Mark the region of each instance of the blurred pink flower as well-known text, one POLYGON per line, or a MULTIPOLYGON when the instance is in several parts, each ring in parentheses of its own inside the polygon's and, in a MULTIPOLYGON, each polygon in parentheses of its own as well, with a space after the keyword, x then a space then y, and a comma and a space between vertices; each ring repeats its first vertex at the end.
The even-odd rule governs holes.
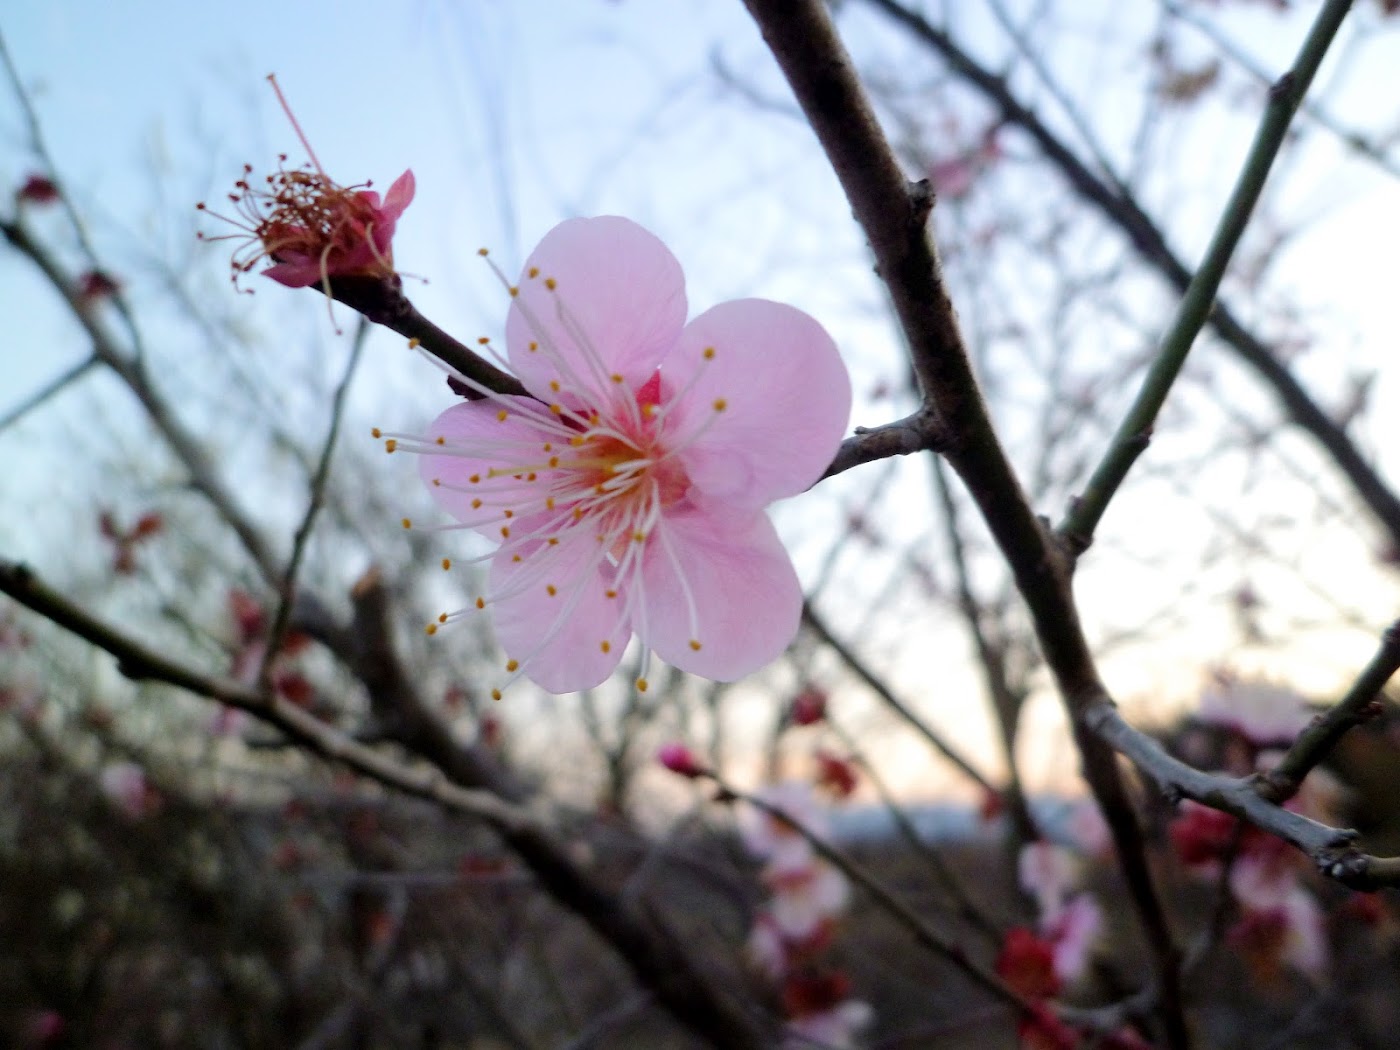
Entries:
POLYGON ((1044 841, 1036 841, 1023 846, 1018 858, 1018 877, 1021 888, 1036 899, 1039 912, 1043 917, 1054 918, 1061 912, 1070 891, 1077 882, 1080 874, 1081 862, 1073 853, 1064 847, 1044 841))
POLYGON ((448 409, 421 440, 390 438, 387 446, 423 453, 422 474, 440 505, 469 527, 499 542, 477 610, 492 606, 497 636, 511 658, 505 667, 556 693, 592 688, 614 672, 633 633, 645 653, 637 687, 644 689, 650 652, 682 670, 728 682, 762 668, 783 651, 797 631, 802 595, 794 569, 763 509, 772 501, 800 493, 820 478, 844 435, 851 398, 849 379, 835 345, 816 320, 793 308, 757 298, 723 303, 687 323, 684 277, 674 256, 654 235, 622 217, 567 220, 549 232, 528 260, 505 327, 509 364, 533 397, 499 395, 459 376, 462 385, 483 397, 448 409))
POLYGON ((1257 747, 1290 743, 1311 720, 1312 714, 1303 698, 1291 690, 1260 681, 1241 681, 1222 675, 1215 685, 1203 692, 1197 716, 1203 722, 1232 730, 1257 747))
POLYGON ((874 1015, 873 1007, 861 1000, 846 999, 827 1009, 802 1014, 790 1020, 787 1025, 787 1037, 782 1045, 783 1050, 853 1050, 860 1032, 872 1022, 874 1015))
POLYGON ((788 819, 770 814, 755 807, 747 809, 740 823, 740 829, 746 849, 755 858, 768 861, 787 856, 805 857, 811 854, 810 844, 793 828, 795 823, 819 838, 827 837, 828 827, 824 808, 808 782, 792 780, 765 786, 754 794, 756 798, 767 803, 788 819))
POLYGON ((812 856, 807 864, 798 866, 772 863, 764 869, 763 878, 772 891, 770 912, 773 923, 783 936, 792 941, 803 941, 813 936, 826 924, 833 922, 845 909, 849 899, 849 885, 844 875, 828 862, 812 856))
POLYGON ((1103 913, 1096 899, 1088 893, 1081 893, 1070 898, 1053 918, 1042 917, 1041 932, 1052 944, 1054 970, 1058 978, 1065 983, 1071 983, 1084 976, 1103 928, 1103 913))
POLYGON ((1247 856, 1240 858, 1230 873, 1230 887, 1244 914, 1231 933, 1231 942, 1253 957, 1251 961, 1266 971, 1282 961, 1311 977, 1320 976, 1328 965, 1329 954, 1324 915, 1315 896, 1299 882, 1296 869, 1276 858, 1247 856))
POLYGON ((109 764, 102 769, 99 775, 99 784, 104 794, 129 818, 135 820, 141 819, 154 813, 160 806, 160 793, 149 783, 142 768, 135 763, 123 761, 109 764))

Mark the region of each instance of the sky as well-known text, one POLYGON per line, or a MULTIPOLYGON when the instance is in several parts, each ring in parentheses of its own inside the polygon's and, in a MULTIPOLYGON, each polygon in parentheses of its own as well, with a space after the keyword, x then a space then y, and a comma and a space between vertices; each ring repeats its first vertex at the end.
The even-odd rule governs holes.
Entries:
MULTIPOLYGON (((877 384, 901 381, 899 342, 879 315, 882 299, 836 181, 799 120, 750 20, 734 0, 406 0, 198 5, 172 0, 68 0, 0 7, 0 33, 30 92, 57 165, 103 247, 130 268, 133 300, 153 297, 134 240, 150 256, 219 269, 193 240, 196 200, 217 201, 247 161, 263 172, 280 152, 303 152, 264 77, 274 72, 323 167, 345 184, 370 179, 381 188, 411 167, 419 194, 401 221, 394 254, 419 309, 455 334, 500 336, 505 311, 500 289, 475 253, 486 245, 509 273, 553 223, 573 214, 623 213, 659 233, 687 269, 692 314, 729 297, 760 294, 792 303, 818 316, 846 351, 856 382, 855 424, 880 422, 895 408, 866 396, 877 384)), ((1393 291, 1400 216, 1395 180, 1344 162, 1326 148, 1290 174, 1276 201, 1283 212, 1319 218, 1281 264, 1281 285, 1311 307, 1334 313, 1346 352, 1303 362, 1319 382, 1341 386, 1339 360, 1383 363, 1394 353, 1400 305, 1393 291)), ((1075 5, 1065 17, 1079 46, 1055 53, 1072 85, 1103 107, 1110 150, 1126 149, 1143 57, 1111 46, 1139 33, 1153 6, 1075 5)), ((70 319, 41 305, 48 293, 21 260, 0 252, 0 307, 11 320, 0 345, 0 414, 84 354, 70 319)), ((1252 126, 1221 117, 1198 138, 1161 143, 1159 201, 1186 251, 1198 250, 1252 126)), ((431 418, 446 403, 431 371, 391 352, 396 337, 379 336, 377 353, 354 393, 358 412, 397 429, 431 418)), ((74 500, 90 494, 93 482, 63 468, 68 430, 51 431, 48 417, 0 435, 11 466, 0 479, 0 506, 27 504, 53 483, 74 500)), ((298 294, 267 286, 251 301, 216 300, 274 338, 316 341, 330 362, 340 350, 323 313, 298 294)), ((1393 76, 1395 49, 1382 46, 1335 61, 1325 73, 1343 114, 1371 115, 1393 76)), ((1220 15, 1265 64, 1278 69, 1300 38, 1302 18, 1279 19, 1259 4, 1237 4, 1220 15)), ((1109 669, 1126 694, 1169 679, 1177 696, 1202 672, 1183 656, 1203 647, 1187 630, 1145 662, 1137 656, 1109 669)), ((1110 577, 1085 576, 1081 592, 1090 624, 1111 633, 1123 586, 1162 589, 1160 561, 1115 561, 1110 577)), ((903 70, 910 56, 854 9, 842 21, 852 47, 879 72, 903 70)), ((0 185, 16 184, 32 167, 19 114, 7 89, 0 93, 0 185)), ((1148 484, 1109 513, 1102 547, 1139 540, 1162 492, 1148 484)), ((777 515, 810 580, 825 533, 796 500, 777 515)), ((1323 689, 1366 652, 1364 632, 1352 632, 1331 663, 1299 655, 1288 671, 1323 689)), ((939 688, 952 698, 978 689, 954 635, 940 635, 939 688)), ((53 562, 52 532, 0 522, 7 552, 53 562)), ((878 592, 889 564, 851 554, 842 580, 862 602, 878 592)), ((1382 375, 1370 447, 1392 446, 1400 389, 1382 375)), ((926 645, 875 638, 913 691, 927 681, 927 669, 911 661, 926 645)), ((1315 570, 1342 579, 1376 573, 1366 551, 1315 570)), ((80 427, 93 401, 64 394, 52 406, 67 428, 80 427)), ((868 472, 829 487, 837 504, 859 501, 876 477, 868 472)), ((1208 520, 1175 521, 1160 543, 1188 533, 1208 544, 1208 520)), ((1227 395, 1267 414, 1266 400, 1235 377, 1227 395)), ((916 513, 885 525, 906 539, 927 525, 916 513)), ((1366 591, 1375 614, 1394 598, 1388 585, 1366 591)), ((1024 168, 1028 149, 1013 141, 1007 169, 1024 168)), ((975 36, 981 15, 952 4, 975 36)))

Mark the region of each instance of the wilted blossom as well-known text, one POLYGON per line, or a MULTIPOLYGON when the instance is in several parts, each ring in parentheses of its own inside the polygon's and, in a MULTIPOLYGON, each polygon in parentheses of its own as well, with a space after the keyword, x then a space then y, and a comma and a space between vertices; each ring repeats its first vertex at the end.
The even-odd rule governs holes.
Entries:
POLYGON ((815 320, 794 308, 758 298, 724 302, 686 323, 687 304, 681 267, 662 241, 625 218, 567 220, 550 231, 529 258, 513 296, 506 325, 507 361, 532 397, 501 395, 458 375, 459 384, 482 397, 447 409, 420 438, 388 437, 386 448, 422 452, 422 476, 440 505, 459 521, 500 544, 491 559, 487 589, 464 613, 442 615, 440 623, 490 606, 509 674, 521 673, 554 693, 591 688, 613 673, 634 633, 644 650, 638 688, 646 688, 646 662, 652 652, 679 669, 729 682, 761 668, 780 654, 797 632, 801 603, 800 583, 764 507, 812 486, 830 462, 845 430, 851 398, 849 380, 833 341, 815 320))
POLYGON ((28 176, 18 189, 15 195, 17 202, 42 205, 57 202, 60 198, 58 187, 51 179, 41 174, 33 173, 28 176))
POLYGON ((212 237, 201 233, 201 240, 233 240, 239 243, 231 262, 234 283, 265 259, 272 263, 261 274, 291 288, 318 285, 329 295, 331 278, 356 276, 391 277, 395 274, 392 247, 396 223, 415 195, 415 181, 411 170, 406 170, 390 187, 383 199, 368 183, 346 187, 334 182, 325 172, 285 100, 273 77, 268 78, 311 162, 299 168, 286 169, 287 155, 280 155, 278 170, 260 181, 252 179, 252 166, 247 164, 228 197, 236 216, 222 216, 202 202, 196 207, 236 227, 240 233, 212 237))

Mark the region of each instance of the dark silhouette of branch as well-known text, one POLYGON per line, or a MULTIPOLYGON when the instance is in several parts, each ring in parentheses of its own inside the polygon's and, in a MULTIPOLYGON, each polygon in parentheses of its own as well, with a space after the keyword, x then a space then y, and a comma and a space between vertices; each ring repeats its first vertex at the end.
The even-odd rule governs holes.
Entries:
POLYGON ((1383 633, 1380 648, 1344 697, 1303 731, 1278 764, 1261 778, 1259 789, 1266 798, 1281 804, 1296 794, 1309 772, 1326 757, 1345 733, 1380 712, 1375 702, 1382 689, 1400 668, 1400 621, 1395 621, 1383 633))
MULTIPOLYGON (((1013 95, 1006 81, 975 60, 947 34, 898 0, 863 0, 941 56, 953 73, 978 91, 997 109, 1003 122, 1027 133, 1075 192, 1123 232, 1143 260, 1159 272, 1178 293, 1185 293, 1193 274, 1170 248, 1162 231, 1120 180, 1096 175, 1037 115, 1013 95)), ((1393 544, 1400 548, 1400 498, 1355 445, 1342 426, 1312 398, 1265 341, 1244 326, 1225 302, 1217 301, 1209 319, 1212 328, 1273 391, 1292 422, 1314 438, 1384 529, 1393 544)))
POLYGON ((998 439, 981 396, 942 275, 937 251, 925 227, 933 196, 926 182, 910 186, 903 176, 824 6, 816 0, 745 0, 822 145, 865 232, 908 344, 926 406, 947 430, 943 453, 962 479, 987 522, 1029 608, 1044 655, 1070 715, 1087 780, 1109 823, 1130 894, 1146 935, 1158 986, 1158 1015, 1172 1050, 1185 1050, 1189 1042, 1182 1010, 1179 959, 1147 863, 1143 835, 1113 750, 1085 727, 1082 718, 1091 701, 1105 695, 1069 590, 1072 561, 1031 508, 998 439))
POLYGON ((659 927, 657 919, 623 907, 615 894, 569 857, 568 852, 532 813, 489 792, 455 785, 438 767, 411 767, 362 743, 275 694, 189 668, 94 617, 45 584, 24 566, 0 559, 0 590, 25 606, 116 657, 119 670, 131 679, 163 682, 243 710, 282 731, 306 749, 340 763, 388 787, 485 821, 533 873, 541 888, 560 905, 576 914, 617 951, 636 977, 679 1022, 716 1047, 759 1050, 767 1044, 740 1003, 733 1002, 700 971, 677 934, 659 927))

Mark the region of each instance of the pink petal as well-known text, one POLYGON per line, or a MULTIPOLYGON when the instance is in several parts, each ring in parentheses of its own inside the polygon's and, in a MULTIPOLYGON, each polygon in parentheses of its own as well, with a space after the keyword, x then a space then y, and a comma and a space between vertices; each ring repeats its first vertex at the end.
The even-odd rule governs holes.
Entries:
POLYGON ((612 585, 605 562, 599 563, 597 542, 591 533, 577 532, 563 535, 557 547, 540 546, 517 562, 508 548, 493 559, 488 580, 492 596, 520 591, 493 604, 493 620, 497 638, 508 655, 520 661, 526 676, 553 694, 593 688, 615 671, 632 633, 622 615, 621 597, 607 598, 607 589, 612 585))
MULTIPOLYGON (((665 661, 678 668, 719 681, 733 681, 765 666, 783 652, 797 633, 803 594, 790 560, 767 516, 760 512, 738 525, 727 516, 694 507, 666 514, 654 528, 641 569, 646 603, 646 634, 643 640, 665 661), (698 626, 693 629, 689 612, 693 602, 698 626), (702 643, 698 652, 691 647, 692 638, 702 643)), ((633 616, 640 631, 641 615, 633 616)))
MULTIPOLYGON (((501 420, 502 406, 490 399, 456 404, 441 414, 426 431, 428 442, 443 437, 447 448, 470 448, 479 455, 424 455, 419 458, 419 472, 437 504, 455 518, 500 541, 499 527, 506 507, 519 514, 523 504, 540 499, 536 484, 508 476, 489 478, 490 469, 529 463, 527 446, 537 447, 541 458, 547 458, 542 448, 551 437, 534 427, 524 412, 510 412, 501 420), (489 453, 493 443, 506 445, 497 456, 489 453), (471 506, 476 498, 482 501, 481 508, 471 506)), ((527 397, 510 397, 529 412, 539 408, 538 403, 527 397)))
POLYGON ((846 431, 851 402, 850 379, 834 342, 818 322, 795 308, 765 300, 749 299, 724 303, 700 315, 685 328, 675 352, 666 359, 663 370, 672 388, 685 391, 671 415, 671 428, 680 440, 710 424, 681 457, 692 484, 703 493, 742 508, 758 509, 774 500, 802 492, 818 480, 834 456, 846 431), (708 347, 716 351, 709 361, 703 355, 708 347), (716 403, 725 406, 716 418, 716 403))
POLYGON ((530 257, 508 316, 506 334, 510 363, 528 390, 547 400, 558 400, 549 383, 557 380, 566 392, 582 385, 586 394, 564 399, 599 407, 615 394, 609 375, 622 374, 630 391, 646 383, 683 328, 687 309, 681 265, 658 238, 629 220, 612 216, 564 221, 548 233, 530 257), (546 279, 554 279, 555 291, 547 289, 546 279), (538 268, 538 277, 528 278, 530 268, 538 268), (539 343, 539 350, 530 352, 530 343, 539 343), (572 332, 583 337, 583 347, 572 332))
POLYGON ((410 168, 404 172, 391 186, 387 192, 381 210, 381 221, 386 221, 392 226, 414 198, 416 187, 415 178, 410 168))
POLYGON ((320 265, 317 260, 290 260, 279 262, 262 271, 261 275, 269 278, 287 287, 294 288, 308 287, 319 283, 321 279, 320 265))

